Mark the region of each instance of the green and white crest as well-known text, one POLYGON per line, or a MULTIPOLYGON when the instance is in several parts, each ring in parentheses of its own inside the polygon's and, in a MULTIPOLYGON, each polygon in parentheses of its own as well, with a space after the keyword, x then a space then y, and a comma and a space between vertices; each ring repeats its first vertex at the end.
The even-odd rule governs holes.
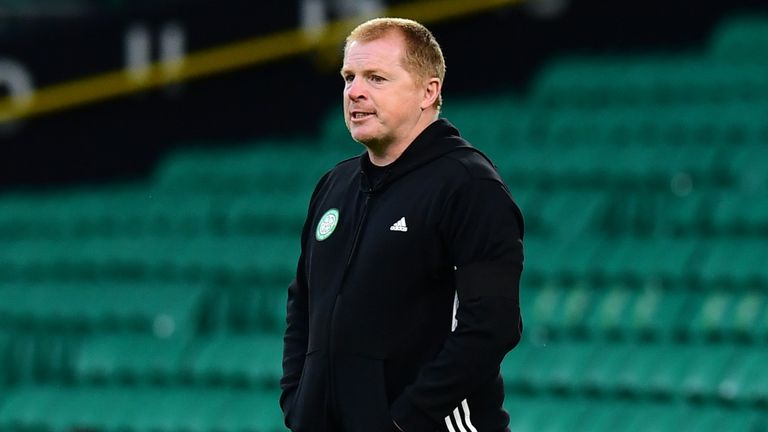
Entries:
POLYGON ((325 212, 321 218, 316 229, 316 238, 318 241, 322 241, 328 238, 332 234, 336 227, 338 223, 339 219, 339 213, 338 209, 332 208, 325 212))

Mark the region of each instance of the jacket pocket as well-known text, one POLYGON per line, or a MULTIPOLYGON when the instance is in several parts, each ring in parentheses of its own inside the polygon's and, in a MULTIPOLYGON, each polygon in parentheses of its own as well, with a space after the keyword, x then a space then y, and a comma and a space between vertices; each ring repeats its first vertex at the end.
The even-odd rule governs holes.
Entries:
POLYGON ((317 426, 316 422, 323 417, 325 381, 327 373, 323 354, 319 349, 307 353, 298 386, 286 411, 286 425, 292 430, 296 432, 313 430, 317 426))
POLYGON ((348 354, 335 357, 337 362, 335 367, 337 388, 337 396, 342 415, 347 426, 353 431, 380 432, 393 432, 393 426, 389 403, 386 390, 386 383, 384 375, 384 360, 348 354))

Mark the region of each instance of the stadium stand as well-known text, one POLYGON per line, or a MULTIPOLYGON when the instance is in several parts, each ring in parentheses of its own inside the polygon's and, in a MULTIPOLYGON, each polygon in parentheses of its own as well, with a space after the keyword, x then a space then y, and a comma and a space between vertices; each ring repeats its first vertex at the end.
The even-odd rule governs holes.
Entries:
MULTIPOLYGON (((502 363, 513 431, 746 431, 768 431, 768 355, 764 348, 768 338, 768 138, 768 18, 725 19, 704 51, 680 55, 562 58, 546 66, 525 96, 506 94, 447 101, 445 113, 475 145, 493 157, 526 216, 526 260, 521 300, 526 329, 522 342, 502 363)), ((0 296, 0 432, 102 431, 107 432, 268 432, 284 430, 277 402, 286 289, 293 273, 307 200, 316 180, 337 161, 358 153, 335 110, 326 120, 319 140, 271 138, 217 150, 182 150, 168 157, 145 183, 62 191, 14 193, 0 197, 0 296)))

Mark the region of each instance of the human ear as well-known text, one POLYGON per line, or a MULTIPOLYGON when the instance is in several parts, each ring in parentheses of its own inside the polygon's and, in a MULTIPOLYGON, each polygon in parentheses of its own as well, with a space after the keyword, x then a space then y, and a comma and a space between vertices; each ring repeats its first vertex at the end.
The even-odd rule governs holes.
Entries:
POLYGON ((424 109, 434 105, 435 102, 440 94, 441 88, 441 82, 439 78, 431 78, 424 83, 423 88, 424 92, 422 101, 420 105, 421 108, 424 109))

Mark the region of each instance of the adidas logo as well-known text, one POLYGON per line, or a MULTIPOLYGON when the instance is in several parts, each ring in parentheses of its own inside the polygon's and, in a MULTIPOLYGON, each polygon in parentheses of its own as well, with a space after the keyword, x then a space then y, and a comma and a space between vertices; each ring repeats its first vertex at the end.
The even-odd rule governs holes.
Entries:
POLYGON ((406 223, 405 217, 403 217, 395 223, 390 227, 390 231, 396 231, 407 232, 408 229, 406 223))

